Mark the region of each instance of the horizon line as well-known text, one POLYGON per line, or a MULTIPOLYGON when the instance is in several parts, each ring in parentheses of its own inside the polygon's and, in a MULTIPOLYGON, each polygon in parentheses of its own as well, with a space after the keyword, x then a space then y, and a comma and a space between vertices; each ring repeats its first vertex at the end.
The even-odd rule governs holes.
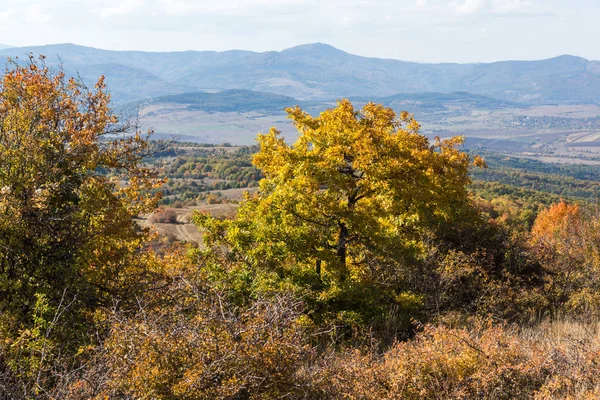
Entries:
POLYGON ((330 48, 335 50, 352 56, 370 59, 383 60, 388 60, 408 63, 438 65, 447 64, 463 65, 476 64, 490 64, 508 62, 527 62, 546 61, 564 57, 569 57, 581 59, 591 62, 599 60, 588 59, 577 55, 569 54, 561 54, 551 57, 539 59, 509 59, 485 62, 478 61, 468 62, 448 62, 442 61, 438 62, 418 61, 404 60, 393 58, 365 56, 348 52, 327 43, 321 42, 304 43, 278 50, 257 51, 241 49, 215 50, 196 50, 192 49, 184 50, 156 51, 130 49, 126 50, 119 50, 83 45, 71 42, 66 42, 62 43, 53 43, 36 45, 18 46, 14 46, 6 44, 1 44, 0 52, 4 52, 12 50, 59 46, 72 46, 102 51, 125 53, 129 52, 150 53, 166 54, 173 53, 201 53, 206 52, 213 53, 246 52, 256 54, 279 53, 299 48, 318 45, 330 48))

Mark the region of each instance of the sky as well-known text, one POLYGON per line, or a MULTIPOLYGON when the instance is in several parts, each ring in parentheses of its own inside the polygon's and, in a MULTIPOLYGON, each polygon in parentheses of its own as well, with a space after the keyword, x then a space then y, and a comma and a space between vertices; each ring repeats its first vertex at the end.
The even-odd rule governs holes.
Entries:
POLYGON ((265 0, 0 0, 0 43, 15 46, 25 46, 58 43, 72 43, 104 49, 158 51, 243 49, 257 51, 280 50, 302 44, 318 42, 326 43, 348 52, 364 56, 424 62, 487 62, 503 60, 528 60, 548 58, 563 54, 570 54, 600 61, 600 46, 596 43, 600 35, 600 1, 594 0, 265 0))

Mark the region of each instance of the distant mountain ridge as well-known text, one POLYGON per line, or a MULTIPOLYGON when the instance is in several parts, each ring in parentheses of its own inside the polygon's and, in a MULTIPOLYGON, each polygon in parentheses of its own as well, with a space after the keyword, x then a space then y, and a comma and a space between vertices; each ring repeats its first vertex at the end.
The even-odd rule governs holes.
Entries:
POLYGON ((68 75, 79 73, 89 84, 104 74, 115 101, 122 103, 165 95, 194 92, 200 89, 233 90, 247 90, 284 95, 303 100, 329 100, 344 97, 385 97, 403 93, 443 93, 466 92, 502 101, 529 104, 563 104, 600 103, 600 62, 566 55, 540 61, 505 61, 492 63, 460 64, 426 64, 387 59, 368 58, 350 54, 325 44, 317 43, 293 47, 282 51, 256 52, 236 50, 221 52, 208 51, 154 52, 102 50, 70 44, 0 49, 0 57, 17 56, 23 58, 27 53, 44 54, 49 64, 56 64, 60 58, 68 75))
MULTIPOLYGON (((282 115, 285 108, 298 105, 311 114, 315 115, 334 105, 334 101, 300 100, 287 96, 270 93, 238 89, 232 89, 216 92, 204 92, 200 91, 178 94, 160 96, 128 103, 116 108, 120 115, 133 118, 141 112, 145 114, 162 115, 184 111, 215 113, 258 113, 264 115, 282 115)), ((473 110, 485 110, 520 109, 525 106, 520 103, 499 100, 484 96, 463 92, 442 93, 428 92, 427 93, 401 94, 384 97, 349 97, 358 108, 368 102, 376 102, 392 108, 398 112, 408 110, 419 115, 435 115, 439 118, 441 114, 455 113, 457 109, 464 113, 473 110)))

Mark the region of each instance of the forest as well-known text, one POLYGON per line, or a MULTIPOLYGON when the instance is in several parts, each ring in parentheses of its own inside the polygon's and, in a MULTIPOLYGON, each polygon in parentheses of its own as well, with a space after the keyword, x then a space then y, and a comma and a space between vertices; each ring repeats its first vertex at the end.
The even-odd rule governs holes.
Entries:
POLYGON ((33 59, 26 65, 12 65, 0 82, 0 397, 8 399, 590 399, 600 397, 600 239, 600 216, 595 197, 600 175, 593 166, 556 165, 494 154, 473 154, 462 149, 463 137, 429 139, 412 115, 369 102, 358 110, 348 99, 314 117, 297 106, 285 110, 300 134, 294 144, 287 143, 276 128, 257 136, 258 146, 237 148, 154 142, 145 132, 113 115, 103 78, 91 89, 33 59), (196 211, 191 220, 203 233, 203 244, 175 242, 157 249, 157 233, 136 223, 135 218, 153 213, 158 207, 194 205, 207 200, 206 195, 227 188, 251 188, 229 218, 196 211))

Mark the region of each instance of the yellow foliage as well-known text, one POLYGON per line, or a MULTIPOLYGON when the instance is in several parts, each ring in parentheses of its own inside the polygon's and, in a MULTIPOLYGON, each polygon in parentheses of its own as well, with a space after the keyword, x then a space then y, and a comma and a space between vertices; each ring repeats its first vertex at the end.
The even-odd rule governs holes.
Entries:
MULTIPOLYGON (((382 274, 397 275, 398 271, 385 270, 384 265, 399 265, 409 256, 423 251, 424 246, 419 240, 424 230, 433 229, 440 223, 451 220, 459 210, 469 207, 467 189, 469 168, 472 164, 468 155, 458 149, 465 139, 458 137, 442 140, 437 138, 432 144, 426 136, 419 134, 420 125, 406 111, 398 117, 393 110, 378 104, 368 103, 360 110, 355 110, 350 101, 342 99, 337 106, 313 117, 298 107, 286 109, 300 134, 295 144, 289 146, 275 128, 257 137, 261 148, 252 161, 264 174, 258 195, 247 198, 238 211, 237 220, 220 223, 198 215, 196 222, 209 231, 205 237, 208 245, 223 241, 260 265, 266 261, 299 264, 312 269, 334 281, 359 280, 381 280, 382 274)), ((474 164, 483 165, 483 160, 477 158, 474 164)))
POLYGON ((153 210, 159 198, 149 192, 162 183, 155 170, 147 168, 141 162, 149 146, 144 135, 119 124, 109 107, 109 98, 102 76, 91 91, 75 78, 67 79, 62 71, 54 73, 31 57, 25 66, 10 64, 0 81, 0 250, 0 339, 10 344, 0 348, 0 372, 6 369, 17 382, 24 396, 39 395, 56 383, 58 372, 69 362, 78 364, 73 358, 80 348, 95 339, 89 333, 99 310, 119 302, 132 300, 147 271, 139 252, 147 234, 137 229, 132 216, 153 210), (109 174, 120 179, 110 179, 109 174))

